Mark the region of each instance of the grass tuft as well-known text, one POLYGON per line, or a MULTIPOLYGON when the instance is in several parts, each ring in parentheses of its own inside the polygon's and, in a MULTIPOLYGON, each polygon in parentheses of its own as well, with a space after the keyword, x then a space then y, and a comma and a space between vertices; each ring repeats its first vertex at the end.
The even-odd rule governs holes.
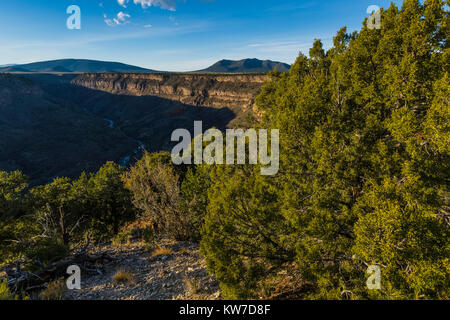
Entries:
POLYGON ((118 270, 113 277, 113 280, 115 283, 127 285, 131 285, 135 283, 135 279, 133 274, 131 272, 123 270, 118 270))
POLYGON ((200 293, 201 289, 201 284, 200 280, 194 281, 196 280, 191 279, 186 275, 184 275, 184 281, 187 287, 191 294, 196 294, 200 293))
POLYGON ((155 257, 165 255, 170 255, 174 252, 169 248, 167 248, 157 247, 152 253, 152 257, 155 257))

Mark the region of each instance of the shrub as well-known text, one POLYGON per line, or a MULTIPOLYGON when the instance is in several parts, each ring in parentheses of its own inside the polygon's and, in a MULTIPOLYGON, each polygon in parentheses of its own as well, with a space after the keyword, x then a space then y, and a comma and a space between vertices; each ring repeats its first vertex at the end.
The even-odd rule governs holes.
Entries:
POLYGON ((199 280, 196 281, 196 280, 190 278, 186 275, 183 276, 183 277, 185 284, 187 288, 191 294, 196 294, 200 293, 201 289, 201 281, 199 280))
POLYGON ((179 240, 188 240, 192 238, 194 233, 193 220, 190 213, 186 208, 180 189, 180 178, 173 166, 154 160, 153 156, 146 154, 140 161, 125 174, 123 178, 125 185, 131 192, 133 196, 133 202, 136 207, 142 211, 146 218, 152 220, 157 227, 157 231, 161 231, 170 237, 179 240))
POLYGON ((7 280, 6 279, 2 279, 0 282, 0 301, 5 300, 18 300, 18 296, 16 296, 9 291, 9 288, 7 284, 7 280))
POLYGON ((181 185, 181 190, 183 201, 183 208, 189 218, 190 228, 190 235, 189 240, 196 241, 200 241, 201 237, 201 229, 203 225, 207 206, 209 202, 208 199, 208 190, 211 185, 211 168, 207 165, 201 165, 189 168, 181 185))
POLYGON ((117 246, 129 243, 130 237, 129 231, 121 231, 123 232, 119 232, 116 236, 115 235, 112 241, 112 244, 117 246))
POLYGON ((89 179, 89 198, 90 212, 92 212, 91 220, 89 229, 94 233, 96 239, 100 241, 105 240, 109 240, 112 236, 117 235, 121 227, 132 220, 136 219, 136 213, 131 200, 131 195, 129 191, 125 189, 122 180, 122 175, 126 170, 113 162, 108 162, 94 175, 89 179))
POLYGON ((170 255, 174 252, 169 248, 163 248, 158 246, 152 253, 152 257, 156 257, 166 255, 164 256, 170 255))
POLYGON ((123 270, 120 270, 116 272, 113 277, 113 281, 119 284, 127 285, 129 286, 133 284, 134 284, 135 280, 134 276, 131 272, 123 270))
POLYGON ((34 208, 34 220, 40 224, 42 229, 42 233, 45 237, 52 238, 58 238, 67 245, 73 240, 74 233, 79 225, 81 214, 78 210, 81 205, 82 199, 73 195, 73 187, 71 179, 67 178, 56 178, 50 183, 46 185, 36 187, 31 190, 31 194, 34 208))
POLYGON ((43 300, 49 300, 53 301, 58 300, 63 300, 67 287, 64 279, 60 279, 60 280, 55 281, 48 284, 47 288, 43 290, 40 294, 40 299, 43 300))
POLYGON ((33 263, 29 266, 34 270, 42 268, 39 264, 33 262, 37 260, 45 266, 62 259, 68 256, 70 252, 69 246, 63 243, 58 239, 44 238, 30 247, 25 250, 25 256, 33 263))
POLYGON ((276 200, 280 197, 279 189, 272 185, 268 179, 259 175, 259 169, 246 167, 244 168, 217 168, 215 175, 216 181, 210 189, 208 211, 202 231, 201 252, 206 258, 208 270, 215 274, 221 285, 223 296, 230 299, 259 298, 260 286, 263 279, 280 270, 284 264, 293 260, 295 256, 295 231, 281 213, 281 204, 276 200))
POLYGON ((40 265, 36 264, 35 259, 46 265, 66 257, 69 253, 69 246, 64 244, 59 238, 45 238, 41 237, 41 232, 40 225, 29 218, 23 218, 0 222, 0 256, 3 263, 10 263, 19 260, 30 262, 25 268, 32 270, 40 269, 40 265))
POLYGON ((34 238, 39 235, 41 231, 38 224, 30 218, 21 218, 19 219, 11 219, 0 221, 0 266, 14 262, 18 260, 22 260, 26 259, 26 250, 34 246, 39 242, 39 238, 34 238))
POLYGON ((17 217, 24 214, 26 210, 26 194, 28 187, 28 178, 20 171, 9 172, 0 171, 0 219, 8 219, 17 217))
POLYGON ((150 246, 155 244, 155 233, 152 227, 146 227, 142 232, 142 238, 145 243, 150 246))

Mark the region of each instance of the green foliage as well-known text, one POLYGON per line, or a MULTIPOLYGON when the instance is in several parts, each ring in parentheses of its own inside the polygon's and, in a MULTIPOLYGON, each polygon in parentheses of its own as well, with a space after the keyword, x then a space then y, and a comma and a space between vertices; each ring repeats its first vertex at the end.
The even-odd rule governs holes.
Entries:
POLYGON ((40 233, 40 227, 36 222, 30 219, 8 219, 10 220, 0 221, 0 265, 11 263, 17 260, 22 260, 26 258, 26 250, 38 240, 38 238, 34 238, 40 233))
POLYGON ((121 226, 136 218, 135 210, 131 202, 131 194, 124 188, 121 178, 125 169, 109 161, 97 173, 89 176, 83 173, 78 180, 72 181, 68 178, 56 178, 49 184, 35 187, 28 192, 26 188, 26 179, 18 171, 8 174, 0 172, 2 179, 2 189, 0 195, 0 199, 5 199, 10 208, 21 207, 24 212, 22 217, 0 219, 0 260, 2 265, 21 260, 28 262, 28 269, 34 269, 39 267, 35 260, 45 265, 68 255, 70 246, 82 239, 86 232, 90 234, 91 240, 108 240, 117 233, 121 226))
POLYGON ((41 264, 45 266, 62 259, 69 255, 69 246, 63 243, 58 239, 44 238, 39 241, 34 243, 30 246, 24 250, 25 255, 31 262, 28 267, 32 270, 36 270, 41 268, 41 264), (40 264, 35 262, 39 260, 40 264))
POLYGON ((31 191, 31 196, 33 200, 34 212, 36 221, 41 224, 45 236, 51 238, 59 238, 63 243, 68 244, 72 238, 71 229, 75 226, 80 218, 78 215, 79 203, 79 198, 74 196, 72 183, 69 178, 57 178, 47 185, 35 187, 31 191))
POLYGON ((108 162, 94 174, 88 175, 84 173, 75 182, 67 178, 58 178, 48 185, 36 187, 31 191, 36 209, 36 218, 47 231, 47 236, 60 238, 66 244, 74 240, 79 240, 85 231, 89 231, 95 240, 105 240, 118 233, 121 226, 135 217, 134 209, 131 203, 131 197, 128 191, 124 188, 121 177, 126 169, 112 162, 108 162))
POLYGON ((333 48, 325 52, 320 41, 316 40, 308 57, 300 55, 288 74, 272 72, 270 80, 255 101, 263 114, 261 127, 280 129, 280 173, 274 177, 261 177, 246 167, 215 170, 211 177, 212 184, 202 236, 202 251, 206 258, 209 270, 217 275, 226 298, 257 297, 266 280, 295 263, 302 275, 304 289, 301 298, 320 299, 449 299, 449 258, 448 229, 450 170, 449 143, 449 91, 448 38, 449 16, 441 0, 426 0, 423 5, 414 0, 405 0, 401 10, 394 6, 382 11, 382 30, 370 30, 364 25, 359 33, 347 34, 345 27, 336 34, 333 48), (383 288, 379 291, 367 290, 365 270, 372 264, 381 266, 383 288))
POLYGON ((210 166, 206 165, 201 165, 190 168, 187 172, 181 186, 181 190, 183 201, 183 208, 190 218, 191 231, 190 240, 199 241, 201 237, 201 230, 204 220, 208 203, 208 190, 211 184, 210 166))
POLYGON ((105 240, 118 233, 121 226, 135 218, 135 211, 131 202, 131 194, 124 186, 122 182, 122 175, 126 172, 124 168, 112 162, 108 162, 94 175, 89 179, 88 186, 88 196, 90 228, 96 239, 101 239, 105 240))
POLYGON ((6 279, 4 279, 0 281, 0 301, 11 300, 18 300, 18 297, 14 296, 9 290, 6 279))
POLYGON ((39 224, 30 218, 17 219, 0 222, 0 253, 1 261, 0 265, 12 263, 19 260, 27 262, 26 269, 33 270, 39 269, 39 265, 36 261, 46 265, 63 258, 69 254, 69 247, 57 238, 41 237, 42 230, 39 224))
POLYGON ((154 222, 158 230, 178 240, 186 240, 193 239, 199 232, 199 226, 198 219, 192 217, 192 213, 187 206, 180 189, 180 177, 172 164, 168 164, 161 160, 161 156, 155 155, 145 154, 143 158, 123 176, 123 180, 126 187, 132 193, 134 205, 148 218, 154 222))
POLYGON ((26 202, 25 204, 24 197, 28 187, 28 178, 19 171, 9 172, 11 173, 0 171, 0 219, 5 219, 17 216, 24 213, 26 202))
POLYGON ((125 232, 120 232, 116 235, 114 237, 112 240, 112 244, 118 246, 116 245, 120 245, 128 243, 130 239, 130 233, 127 231, 123 231, 125 232))
POLYGON ((150 246, 154 244, 156 236, 155 233, 153 229, 149 227, 148 227, 144 229, 142 235, 142 239, 146 244, 150 246))
POLYGON ((233 299, 252 298, 258 298, 258 281, 267 276, 269 272, 275 272, 285 263, 291 261, 296 254, 290 237, 293 231, 280 213, 279 190, 266 179, 259 174, 259 170, 247 167, 242 170, 228 167, 218 167, 212 174, 214 183, 210 189, 208 211, 202 231, 201 253, 207 258, 209 270, 213 272, 220 281, 224 297, 233 299))
MULTIPOLYGON (((449 14, 441 0, 405 0, 401 9, 393 5, 382 11, 382 26, 380 30, 367 28, 365 22, 360 32, 348 34, 345 27, 337 32, 331 50, 325 51, 320 40, 316 40, 307 56, 300 54, 289 73, 273 72, 255 102, 263 115, 259 127, 280 130, 280 170, 276 176, 261 176, 259 166, 173 166, 169 152, 146 154, 136 165, 127 170, 109 161, 95 174, 82 174, 79 179, 58 178, 48 185, 35 187, 29 192, 26 177, 19 172, 0 173, 0 256, 2 264, 23 260, 50 263, 67 255, 70 246, 88 232, 98 241, 113 239, 115 243, 124 243, 137 237, 152 246, 159 232, 179 240, 201 240, 201 252, 205 256, 208 268, 220 282, 224 298, 233 299, 269 297, 274 286, 290 271, 302 280, 286 287, 300 299, 450 299, 449 188, 450 182, 449 33, 449 14), (369 290, 366 285, 366 271, 369 264, 381 267, 381 290, 369 290), (137 209, 144 215, 136 221, 137 209)), ((12 298, 0 283, 0 298, 12 298)), ((154 254, 171 254, 160 248, 154 254)))

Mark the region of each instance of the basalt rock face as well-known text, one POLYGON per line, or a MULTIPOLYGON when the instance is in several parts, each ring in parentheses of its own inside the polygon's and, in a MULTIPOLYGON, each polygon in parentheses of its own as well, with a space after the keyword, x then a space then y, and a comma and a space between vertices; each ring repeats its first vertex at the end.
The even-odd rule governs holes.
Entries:
POLYGON ((238 114, 245 112, 253 108, 254 100, 266 79, 268 77, 263 74, 210 75, 192 74, 109 74, 88 73, 77 76, 72 82, 73 84, 96 90, 99 90, 114 94, 138 96, 155 96, 180 102, 187 105, 205 107, 222 108, 226 106, 238 114))

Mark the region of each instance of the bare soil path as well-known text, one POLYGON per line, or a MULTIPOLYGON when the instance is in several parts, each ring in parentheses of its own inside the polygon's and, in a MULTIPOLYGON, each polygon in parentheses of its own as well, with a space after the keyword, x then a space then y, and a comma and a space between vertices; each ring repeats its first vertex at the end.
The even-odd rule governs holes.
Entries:
POLYGON ((72 300, 171 300, 175 299, 198 300, 205 300, 220 299, 220 290, 217 280, 207 274, 204 259, 199 253, 199 248, 197 244, 182 242, 176 242, 165 240, 159 244, 161 254, 155 254, 159 251, 152 250, 141 243, 135 243, 119 246, 106 245, 96 248, 95 252, 105 252, 114 258, 113 262, 103 267, 104 273, 100 275, 81 276, 81 290, 71 290, 66 292, 65 298, 72 300), (121 270, 126 271, 133 275, 133 280, 126 284, 118 284, 113 278, 116 273, 121 270))

